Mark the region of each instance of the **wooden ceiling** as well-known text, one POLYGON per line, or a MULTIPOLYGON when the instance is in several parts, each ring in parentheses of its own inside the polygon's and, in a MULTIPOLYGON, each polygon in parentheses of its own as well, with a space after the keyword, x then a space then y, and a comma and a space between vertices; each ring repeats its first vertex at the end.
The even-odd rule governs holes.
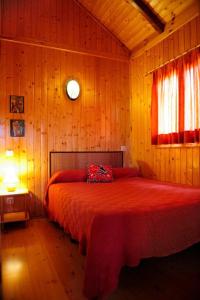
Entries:
POLYGON ((199 14, 199 6, 200 0, 113 0, 78 0, 85 8, 111 32, 134 54, 154 41, 169 34, 199 14))

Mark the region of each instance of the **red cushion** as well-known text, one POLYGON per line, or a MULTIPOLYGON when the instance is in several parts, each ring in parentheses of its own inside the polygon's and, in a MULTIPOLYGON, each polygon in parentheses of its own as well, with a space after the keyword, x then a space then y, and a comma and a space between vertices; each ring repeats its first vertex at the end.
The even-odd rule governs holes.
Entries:
POLYGON ((112 170, 111 166, 106 165, 102 165, 92 164, 88 167, 88 176, 87 181, 90 182, 94 182, 92 183, 99 182, 112 182, 113 180, 112 170))
POLYGON ((113 168, 113 177, 114 179, 123 178, 127 178, 132 177, 141 176, 141 172, 140 172, 139 168, 135 167, 135 168, 126 167, 124 168, 113 168))

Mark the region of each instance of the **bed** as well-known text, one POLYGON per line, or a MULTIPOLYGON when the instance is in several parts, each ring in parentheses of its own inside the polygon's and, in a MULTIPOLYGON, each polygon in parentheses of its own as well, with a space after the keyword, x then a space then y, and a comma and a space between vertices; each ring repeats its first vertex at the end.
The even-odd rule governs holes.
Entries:
MULTIPOLYGON (((81 253, 86 254, 84 289, 84 294, 88 299, 101 298, 111 293, 117 287, 120 270, 124 266, 137 266, 143 258, 166 256, 180 251, 200 241, 200 189, 181 185, 165 183, 143 178, 137 168, 122 168, 123 156, 119 151, 117 158, 112 156, 114 166, 113 171, 114 180, 109 183, 87 183, 87 172, 83 165, 77 170, 60 170, 62 163, 58 166, 59 172, 54 165, 53 175, 48 184, 46 199, 46 206, 50 220, 58 222, 71 237, 78 241, 81 253)), ((85 161, 85 155, 81 163, 91 163, 94 157, 85 161)), ((102 163, 111 159, 102 160, 104 156, 100 158, 102 163)), ((74 160, 70 159, 70 164, 74 160)))

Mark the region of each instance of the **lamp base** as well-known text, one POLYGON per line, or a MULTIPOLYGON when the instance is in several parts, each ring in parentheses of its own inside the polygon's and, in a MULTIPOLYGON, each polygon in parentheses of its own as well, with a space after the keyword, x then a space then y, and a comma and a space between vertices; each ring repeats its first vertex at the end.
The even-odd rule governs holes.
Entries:
POLYGON ((7 187, 7 191, 10 192, 15 192, 16 191, 16 187, 7 187))

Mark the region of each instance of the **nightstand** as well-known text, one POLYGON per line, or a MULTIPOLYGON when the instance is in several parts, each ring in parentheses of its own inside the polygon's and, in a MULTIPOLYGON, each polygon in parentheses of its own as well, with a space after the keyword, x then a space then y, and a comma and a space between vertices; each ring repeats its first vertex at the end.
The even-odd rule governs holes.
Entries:
POLYGON ((6 223, 23 221, 27 222, 29 219, 29 204, 30 198, 29 191, 26 189, 19 189, 14 192, 0 191, 0 223, 4 224, 6 223))

